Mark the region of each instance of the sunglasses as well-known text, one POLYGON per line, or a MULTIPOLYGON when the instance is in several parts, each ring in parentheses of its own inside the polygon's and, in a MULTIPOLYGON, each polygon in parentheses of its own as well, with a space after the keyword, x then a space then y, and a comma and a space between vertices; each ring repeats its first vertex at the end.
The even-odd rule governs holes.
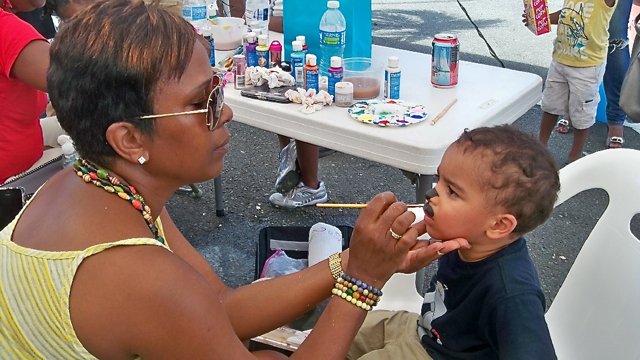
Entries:
POLYGON ((214 74, 213 81, 213 88, 208 98, 206 108, 201 110, 196 110, 176 113, 160 114, 148 115, 139 117, 138 119, 152 119, 182 115, 201 114, 206 113, 206 124, 209 131, 214 131, 219 124, 224 103, 224 99, 223 76, 220 74, 214 74))

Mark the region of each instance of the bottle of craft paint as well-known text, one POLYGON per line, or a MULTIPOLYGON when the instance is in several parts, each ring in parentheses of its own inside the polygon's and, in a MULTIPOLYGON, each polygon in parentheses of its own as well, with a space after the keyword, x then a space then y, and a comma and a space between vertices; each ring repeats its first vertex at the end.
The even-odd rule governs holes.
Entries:
POLYGON ((292 52, 290 55, 291 60, 292 74, 294 77, 296 82, 296 86, 300 87, 304 87, 304 76, 305 56, 302 50, 302 43, 296 40, 292 42, 292 52))
POLYGON ((316 63, 317 59, 315 55, 311 54, 306 54, 306 64, 304 67, 304 86, 306 90, 313 89, 317 92, 319 91, 319 74, 318 72, 319 68, 316 63))
POLYGON ((398 65, 399 61, 398 57, 392 56, 388 58, 388 65, 385 69, 385 76, 384 97, 390 99, 400 99, 400 87, 401 71, 398 65))
POLYGON ((282 46, 280 42, 276 40, 272 41, 269 48, 270 56, 269 68, 279 66, 282 61, 282 46))
POLYGON ((215 57, 215 52, 214 39, 212 35, 212 28, 208 26, 206 26, 202 28, 203 36, 209 43, 211 53, 209 58, 211 67, 212 66, 216 66, 215 57))
POLYGON ((296 37, 296 41, 300 41, 302 45, 302 51, 305 57, 308 53, 308 47, 306 43, 306 39, 304 35, 300 35, 296 37))
POLYGON ((245 54, 247 66, 251 67, 254 66, 258 66, 256 53, 257 41, 257 34, 253 32, 249 32, 247 35, 247 43, 245 47, 245 54))
POLYGON ((269 46, 267 45, 268 37, 267 35, 262 34, 258 36, 258 44, 256 48, 257 65, 261 67, 268 67, 269 63, 269 46))
POLYGON ((241 89, 245 87, 245 75, 246 61, 244 55, 233 55, 233 66, 235 75, 234 78, 234 89, 241 89))
POLYGON ((335 85, 343 79, 343 75, 342 58, 335 56, 330 59, 331 63, 329 64, 331 65, 328 69, 328 93, 333 96, 335 101, 335 85))

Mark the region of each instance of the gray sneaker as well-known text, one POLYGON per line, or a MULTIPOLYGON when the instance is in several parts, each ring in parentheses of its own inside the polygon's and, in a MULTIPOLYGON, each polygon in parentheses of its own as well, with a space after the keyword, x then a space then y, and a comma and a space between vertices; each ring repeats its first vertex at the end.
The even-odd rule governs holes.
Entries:
POLYGON ((276 206, 291 209, 327 202, 328 198, 324 183, 320 180, 318 189, 314 189, 307 186, 301 182, 293 189, 286 194, 275 193, 270 196, 269 201, 276 206))
POLYGON ((281 149, 278 157, 280 165, 279 164, 278 174, 275 183, 275 190, 279 193, 284 194, 296 187, 296 186, 301 180, 297 165, 297 153, 295 141, 291 141, 288 145, 281 149))

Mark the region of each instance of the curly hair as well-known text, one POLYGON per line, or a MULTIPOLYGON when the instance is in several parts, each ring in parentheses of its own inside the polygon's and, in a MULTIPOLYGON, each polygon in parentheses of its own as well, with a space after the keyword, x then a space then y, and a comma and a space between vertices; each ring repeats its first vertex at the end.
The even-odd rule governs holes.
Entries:
POLYGON ((513 232, 518 235, 522 235, 534 229, 548 219, 552 212, 560 186, 557 163, 548 149, 533 136, 508 125, 480 128, 472 130, 466 130, 454 144, 465 153, 481 154, 483 161, 478 163, 480 171, 486 171, 489 176, 479 176, 482 188, 491 189, 487 193, 487 201, 489 205, 501 207, 507 212, 515 216, 517 220, 517 225, 513 232))
POLYGON ((160 83, 180 78, 184 73, 191 58, 197 35, 192 26, 180 17, 165 10, 157 3, 147 5, 141 0, 100 0, 86 9, 81 17, 76 17, 60 31, 50 50, 50 65, 47 78, 50 97, 62 127, 72 138, 78 151, 84 158, 106 166, 117 154, 107 142, 105 133, 110 125, 117 122, 129 122, 145 134, 152 134, 155 122, 135 120, 141 116, 152 113, 154 96, 160 83))

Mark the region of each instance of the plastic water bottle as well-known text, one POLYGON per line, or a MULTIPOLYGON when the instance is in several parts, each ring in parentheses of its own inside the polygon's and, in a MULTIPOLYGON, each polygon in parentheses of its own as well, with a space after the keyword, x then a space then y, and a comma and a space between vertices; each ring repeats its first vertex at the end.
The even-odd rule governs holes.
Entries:
POLYGON ((257 33, 259 35, 263 34, 268 35, 268 27, 270 6, 269 0, 246 0, 245 11, 245 17, 248 28, 248 31, 252 31, 257 33))
POLYGON ((80 158, 72 142, 67 142, 62 145, 62 150, 64 157, 62 167, 65 168, 72 166, 74 162, 80 158))
POLYGON ((320 49, 321 53, 319 66, 321 75, 327 76, 331 61, 331 57, 336 56, 342 58, 345 46, 346 21, 339 9, 339 1, 327 1, 327 10, 322 17, 319 25, 320 41, 320 49))
POLYGON ((206 0, 184 0, 182 9, 183 17, 186 21, 192 22, 201 20, 205 20, 207 16, 207 5, 206 0))

